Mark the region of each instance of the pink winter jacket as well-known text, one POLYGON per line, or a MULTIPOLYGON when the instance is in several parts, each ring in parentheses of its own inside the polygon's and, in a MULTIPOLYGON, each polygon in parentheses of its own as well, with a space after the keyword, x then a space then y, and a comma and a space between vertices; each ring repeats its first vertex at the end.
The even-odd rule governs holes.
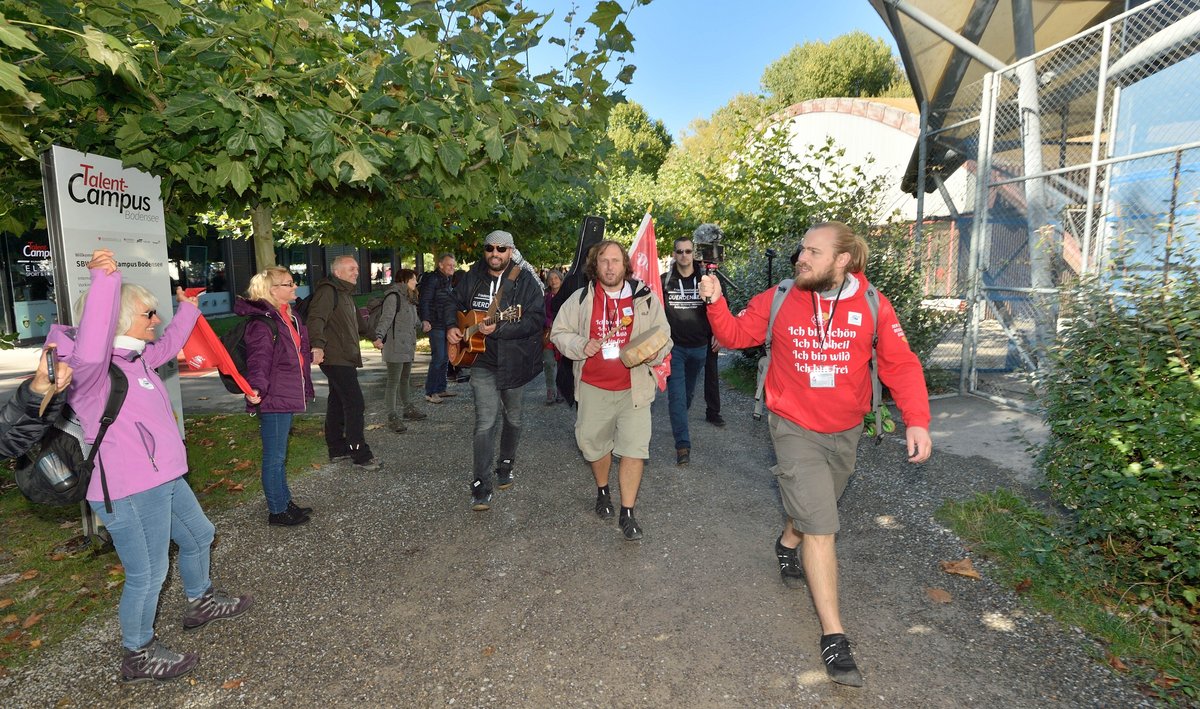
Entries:
POLYGON ((111 386, 107 366, 111 360, 124 372, 128 380, 128 393, 120 412, 104 438, 87 494, 89 501, 104 501, 98 462, 103 462, 110 499, 117 500, 152 488, 182 476, 188 471, 186 453, 168 393, 155 368, 175 358, 190 334, 200 314, 194 305, 184 301, 157 341, 148 343, 141 355, 129 350, 112 348, 120 304, 121 277, 119 271, 107 276, 101 269, 90 269, 92 286, 86 300, 80 325, 71 338, 65 327, 56 325, 51 330, 46 342, 58 342, 60 355, 73 369, 73 378, 67 393, 67 402, 78 415, 87 441, 94 441, 111 386))

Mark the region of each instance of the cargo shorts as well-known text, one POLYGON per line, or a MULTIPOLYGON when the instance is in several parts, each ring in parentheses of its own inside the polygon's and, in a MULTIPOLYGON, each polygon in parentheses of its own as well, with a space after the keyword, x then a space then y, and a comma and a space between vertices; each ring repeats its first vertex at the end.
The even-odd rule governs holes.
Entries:
POLYGON ((835 534, 841 529, 836 505, 854 472, 858 442, 863 428, 862 423, 846 431, 828 434, 811 431, 773 413, 769 417, 769 428, 778 463, 770 469, 777 479, 784 508, 797 532, 808 534, 835 534))

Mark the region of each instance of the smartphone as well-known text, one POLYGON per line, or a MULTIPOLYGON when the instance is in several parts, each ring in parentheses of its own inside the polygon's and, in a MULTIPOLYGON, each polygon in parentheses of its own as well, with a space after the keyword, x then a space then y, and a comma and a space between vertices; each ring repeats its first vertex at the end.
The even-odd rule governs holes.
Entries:
POLYGON ((55 348, 46 349, 45 357, 46 355, 47 373, 49 383, 53 385, 56 383, 56 371, 57 357, 55 348))

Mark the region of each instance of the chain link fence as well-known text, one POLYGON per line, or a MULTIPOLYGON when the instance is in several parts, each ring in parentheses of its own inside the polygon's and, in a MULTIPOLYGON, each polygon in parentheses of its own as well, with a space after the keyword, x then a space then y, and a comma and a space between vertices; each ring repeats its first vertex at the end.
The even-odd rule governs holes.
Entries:
MULTIPOLYGON (((938 244, 925 263, 941 288, 962 298, 968 313, 960 332, 947 332, 929 365, 947 367, 957 354, 961 389, 1011 402, 1035 399, 1038 368, 1055 339, 1061 291, 1083 275, 1111 267, 1116 253, 1123 268, 1162 268, 1174 250, 1197 243, 1196 215, 1200 197, 1200 90, 1191 78, 1200 70, 1200 0, 1159 0, 1109 21, 961 89, 959 95, 980 98, 948 109, 930 108, 929 152, 946 147, 966 172, 973 176, 974 195, 957 195, 960 215, 948 226, 931 224, 929 242, 938 244)), ((935 166, 928 175, 943 189, 944 164, 935 166)))

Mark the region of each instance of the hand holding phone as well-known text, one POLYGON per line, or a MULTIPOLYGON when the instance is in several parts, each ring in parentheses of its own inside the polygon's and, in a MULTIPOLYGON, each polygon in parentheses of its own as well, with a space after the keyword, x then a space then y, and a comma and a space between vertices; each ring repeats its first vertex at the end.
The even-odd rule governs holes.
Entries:
POLYGON ((57 355, 55 348, 47 348, 45 352, 46 368, 48 382, 53 386, 56 382, 57 355))

